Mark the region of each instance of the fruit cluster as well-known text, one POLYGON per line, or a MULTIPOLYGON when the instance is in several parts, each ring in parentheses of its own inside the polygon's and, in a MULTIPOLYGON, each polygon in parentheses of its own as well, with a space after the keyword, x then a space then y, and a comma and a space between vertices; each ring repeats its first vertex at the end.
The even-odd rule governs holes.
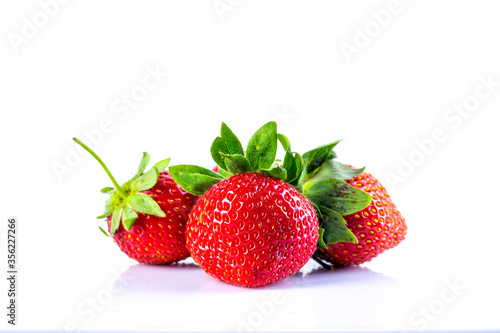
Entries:
POLYGON ((263 126, 251 137, 245 150, 236 135, 223 122, 220 135, 212 143, 211 154, 217 166, 212 170, 193 165, 177 165, 167 168, 170 159, 162 160, 145 172, 150 160, 149 154, 144 153, 136 173, 130 180, 120 186, 100 158, 80 140, 73 139, 94 156, 108 174, 114 186, 102 188, 101 192, 109 194, 104 213, 98 217, 107 219, 109 232, 122 251, 139 262, 153 264, 171 264, 191 256, 206 273, 225 282, 239 286, 256 287, 268 285, 294 274, 311 258, 326 268, 364 263, 400 243, 406 235, 406 223, 380 182, 368 173, 337 161, 333 150, 340 140, 318 147, 301 155, 292 151, 288 137, 278 133, 276 123, 270 122, 263 126), (284 159, 276 160, 279 144, 284 149, 284 159))

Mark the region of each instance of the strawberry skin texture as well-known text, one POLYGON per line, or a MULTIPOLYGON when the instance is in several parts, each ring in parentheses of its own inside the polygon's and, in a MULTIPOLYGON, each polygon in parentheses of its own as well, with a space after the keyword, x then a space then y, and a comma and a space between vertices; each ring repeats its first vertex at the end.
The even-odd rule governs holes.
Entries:
POLYGON ((191 212, 186 231, 187 247, 193 258, 208 274, 225 282, 239 286, 254 287, 265 286, 296 273, 309 259, 315 250, 318 238, 318 221, 311 203, 292 186, 280 180, 258 173, 242 173, 223 180, 209 189, 199 200, 191 212))
MULTIPOLYGON (((165 217, 160 217, 148 214, 138 213, 138 217, 129 232, 121 224, 113 238, 123 252, 127 254, 130 258, 134 259, 141 263, 156 264, 167 264, 176 262, 189 257, 189 253, 186 247, 185 236, 185 229, 189 214, 198 197, 186 192, 175 182, 167 171, 160 172, 157 182, 152 188, 140 192, 151 196, 159 205, 166 215, 165 217)), ((107 218, 109 229, 112 215, 107 218)))
POLYGON ((330 244, 327 249, 320 249, 319 253, 321 258, 339 266, 344 266, 360 264, 369 261, 386 250, 395 247, 404 239, 407 232, 407 228, 405 220, 395 206, 386 190, 377 179, 368 173, 364 172, 359 175, 347 181, 350 185, 369 193, 372 198, 371 204, 366 208, 354 214, 343 216, 347 223, 347 227, 352 231, 358 240, 357 244, 345 242, 339 242, 334 244, 330 244))

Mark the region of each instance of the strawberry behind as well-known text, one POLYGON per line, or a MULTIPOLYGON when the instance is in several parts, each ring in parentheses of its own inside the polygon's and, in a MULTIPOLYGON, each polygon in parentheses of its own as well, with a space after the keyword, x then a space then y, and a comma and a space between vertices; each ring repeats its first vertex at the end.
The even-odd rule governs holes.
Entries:
POLYGON ((387 191, 377 179, 366 171, 346 181, 351 185, 370 194, 372 200, 369 206, 362 210, 353 214, 343 216, 349 229, 357 238, 357 243, 343 242, 339 242, 329 245, 327 249, 318 249, 318 256, 322 259, 339 266, 344 266, 360 264, 371 260, 385 251, 396 246, 405 238, 407 231, 405 220, 391 199, 387 191))
MULTIPOLYGON (((157 183, 151 189, 140 192, 152 197, 158 204, 166 216, 162 217, 147 214, 139 213, 137 219, 129 231, 122 224, 113 236, 113 238, 123 252, 131 258, 143 263, 154 264, 158 264, 173 263, 184 259, 190 256, 186 247, 185 234, 186 224, 189 214, 198 197, 188 193, 178 186, 166 170, 159 174, 157 183)), ((107 218, 108 224, 108 230, 111 226, 112 215, 107 218)))
POLYGON ((78 139, 74 138, 76 142, 91 154, 101 165, 115 187, 104 187, 101 192, 109 195, 105 205, 105 211, 97 218, 106 218, 109 234, 99 227, 104 234, 113 238, 122 252, 141 263, 156 264, 170 264, 189 257, 185 241, 185 227, 190 212, 198 197, 183 190, 164 169, 168 166, 170 159, 166 159, 156 163, 150 170, 144 172, 150 160, 149 154, 144 152, 136 174, 128 181, 123 184, 119 185, 105 164, 91 149, 78 139))

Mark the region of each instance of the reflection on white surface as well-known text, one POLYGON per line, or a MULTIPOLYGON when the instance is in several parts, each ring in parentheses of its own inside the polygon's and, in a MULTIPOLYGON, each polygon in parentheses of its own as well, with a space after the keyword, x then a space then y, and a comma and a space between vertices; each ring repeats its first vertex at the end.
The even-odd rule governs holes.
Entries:
POLYGON ((301 287, 312 288, 320 288, 326 285, 334 285, 340 283, 344 285, 357 284, 364 281, 378 282, 382 281, 389 282, 394 280, 372 271, 368 268, 359 266, 339 268, 334 271, 328 271, 311 261, 296 274, 287 279, 282 280, 267 287, 259 288, 247 288, 234 286, 220 281, 207 275, 190 257, 178 264, 170 265, 150 265, 138 264, 131 266, 125 271, 120 276, 115 282, 116 287, 126 293, 133 293, 148 292, 152 293, 165 292, 192 292, 193 288, 205 292, 218 292, 253 291, 273 289, 289 289, 301 287))
POLYGON ((311 262, 298 273, 291 277, 269 286, 255 289, 238 287, 221 282, 207 275, 195 264, 188 260, 181 264, 168 266, 154 266, 139 264, 131 266, 116 279, 112 289, 116 296, 104 321, 94 322, 95 326, 100 328, 107 327, 117 329, 162 329, 221 330, 244 331, 278 329, 297 330, 337 328, 374 328, 387 327, 387 322, 393 314, 391 308, 395 307, 399 286, 395 280, 364 267, 352 267, 329 271, 323 269, 311 262))

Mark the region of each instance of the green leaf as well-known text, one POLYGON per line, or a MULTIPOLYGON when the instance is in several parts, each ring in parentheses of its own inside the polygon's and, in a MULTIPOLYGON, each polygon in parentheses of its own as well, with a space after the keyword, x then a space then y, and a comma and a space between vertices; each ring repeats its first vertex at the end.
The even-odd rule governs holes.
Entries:
POLYGON ((305 163, 304 159, 300 155, 296 153, 294 157, 295 157, 295 161, 297 166, 298 171, 297 169, 298 174, 296 180, 295 180, 289 183, 294 186, 302 193, 303 193, 304 178, 305 178, 307 173, 306 170, 305 163))
POLYGON ((168 159, 165 159, 156 163, 154 166, 157 168, 159 173, 165 170, 170 162, 170 158, 166 158, 168 159))
POLYGON ((328 178, 335 178, 343 180, 347 180, 352 178, 358 175, 364 171, 364 168, 356 169, 351 168, 341 163, 334 160, 329 160, 325 162, 311 174, 306 175, 305 182, 316 182, 328 178))
POLYGON ((110 210, 108 206, 106 206, 105 209, 105 211, 100 215, 95 218, 100 219, 106 218, 112 213, 113 209, 113 208, 112 206, 110 210))
POLYGON ((247 159, 243 155, 239 154, 227 155, 229 154, 221 154, 224 159, 225 165, 226 165, 226 169, 230 174, 234 175, 251 171, 250 165, 247 159))
POLYGON ((300 171, 298 168, 300 166, 295 159, 294 154, 292 153, 289 139, 283 134, 278 134, 278 138, 285 151, 285 155, 282 166, 285 171, 286 169, 287 176, 285 180, 288 184, 292 182, 299 177, 300 171))
POLYGON ((105 187, 101 189, 100 192, 105 194, 109 194, 116 189, 112 188, 113 187, 105 187))
POLYGON ((202 195, 209 189, 214 185, 218 183, 221 179, 199 174, 180 174, 180 183, 178 182, 179 186, 181 183, 184 185, 183 189, 190 193, 197 195, 202 195), (190 184, 187 187, 186 184, 190 184))
POLYGON ((129 197, 128 202, 129 207, 133 209, 138 212, 146 214, 153 215, 161 217, 165 217, 165 213, 161 209, 155 200, 148 195, 141 193, 134 193, 129 197))
POLYGON ((132 180, 137 179, 143 173, 150 161, 150 157, 149 153, 145 152, 143 152, 143 156, 140 161, 138 169, 136 173, 132 178, 132 180))
POLYGON ((221 130, 221 137, 224 141, 226 146, 229 153, 229 154, 233 155, 235 154, 244 155, 244 153, 242 145, 238 138, 236 136, 229 128, 225 123, 222 123, 221 130))
POLYGON ((283 163, 283 169, 286 170, 287 174, 286 182, 290 182, 297 178, 298 174, 299 174, 296 161, 292 152, 288 149, 285 154, 284 160, 283 163))
POLYGON ((121 215, 122 207, 118 206, 116 207, 115 207, 112 213, 111 227, 110 230, 111 235, 114 235, 120 224, 121 215))
POLYGON ((326 207, 318 206, 322 214, 322 219, 320 220, 320 224, 321 228, 324 228, 323 240, 325 244, 333 244, 337 242, 344 242, 357 243, 358 241, 356 237, 347 227, 346 222, 342 216, 336 212, 326 207))
POLYGON ((329 160, 337 158, 337 153, 336 155, 335 151, 331 150, 329 154, 327 160, 329 160))
POLYGON ((103 234, 107 236, 107 237, 111 237, 104 229, 99 226, 99 228, 103 234))
POLYGON ((98 219, 105 218, 109 216, 112 213, 115 206, 113 205, 112 196, 106 200, 104 212, 96 218, 98 219))
POLYGON ((242 147, 241 143, 234 133, 233 133, 225 123, 222 123, 221 130, 221 137, 216 137, 212 144, 211 149, 211 154, 213 159, 220 168, 226 170, 226 166, 224 158, 220 154, 232 155, 237 154, 244 155, 243 147, 242 147))
POLYGON ((321 228, 320 227, 318 231, 319 233, 318 242, 317 246, 322 249, 327 249, 328 247, 324 240, 324 237, 325 229, 321 228))
POLYGON ((341 215, 347 215, 352 214, 365 208, 371 203, 371 196, 365 192, 351 186, 344 181, 332 178, 328 178, 311 184, 307 183, 304 186, 303 194, 312 202, 319 206, 324 206, 335 211, 341 215))
POLYGON ((296 174, 294 178, 289 182, 292 183, 292 184, 296 182, 299 178, 302 172, 305 168, 305 162, 301 155, 298 153, 294 153, 294 158, 296 166, 296 174))
POLYGON ((224 140, 220 137, 216 137, 212 144, 211 149, 211 155, 216 164, 222 169, 225 170, 226 166, 225 167, 224 158, 220 155, 223 154, 229 154, 229 151, 224 140))
POLYGON ((288 138, 284 135, 282 134, 278 134, 278 139, 282 145, 285 151, 287 151, 291 149, 290 146, 290 142, 288 138))
POLYGON ((324 145, 318 147, 314 149, 303 154, 303 158, 306 163, 306 173, 310 173, 313 171, 329 159, 335 158, 336 156, 332 150, 341 140, 337 140, 337 141, 324 145))
POLYGON ((183 173, 188 174, 200 174, 205 175, 222 180, 223 178, 224 177, 212 170, 207 169, 199 166, 193 165, 176 165, 170 167, 169 170, 172 176, 176 176, 183 173))
POLYGON ((250 140, 247 147, 246 156, 249 160, 252 171, 256 171, 259 169, 267 169, 271 167, 275 159, 277 151, 277 126, 276 122, 272 121, 267 123, 254 133, 250 140))
POLYGON ((322 218, 322 214, 319 208, 315 203, 311 202, 312 205, 316 213, 318 219, 320 222, 322 218))
POLYGON ((225 178, 228 178, 232 176, 232 174, 225 170, 219 167, 218 173, 225 178))
POLYGON ((134 181, 133 181, 131 185, 132 189, 134 192, 143 191, 149 189, 155 185, 158 179, 159 172, 156 166, 153 166, 149 171, 145 173, 134 181))
POLYGON ((277 165, 267 169, 259 169, 257 172, 276 178, 280 179, 281 180, 285 180, 287 176, 287 171, 278 165, 277 165))
POLYGON ((206 169, 202 167, 191 165, 176 165, 169 168, 170 173, 175 182, 182 188, 186 191, 193 194, 197 195, 201 195, 212 186, 224 179, 222 175, 211 170, 206 169))
POLYGON ((129 231, 138 217, 137 213, 128 207, 124 207, 122 215, 122 222, 127 231, 129 231))

